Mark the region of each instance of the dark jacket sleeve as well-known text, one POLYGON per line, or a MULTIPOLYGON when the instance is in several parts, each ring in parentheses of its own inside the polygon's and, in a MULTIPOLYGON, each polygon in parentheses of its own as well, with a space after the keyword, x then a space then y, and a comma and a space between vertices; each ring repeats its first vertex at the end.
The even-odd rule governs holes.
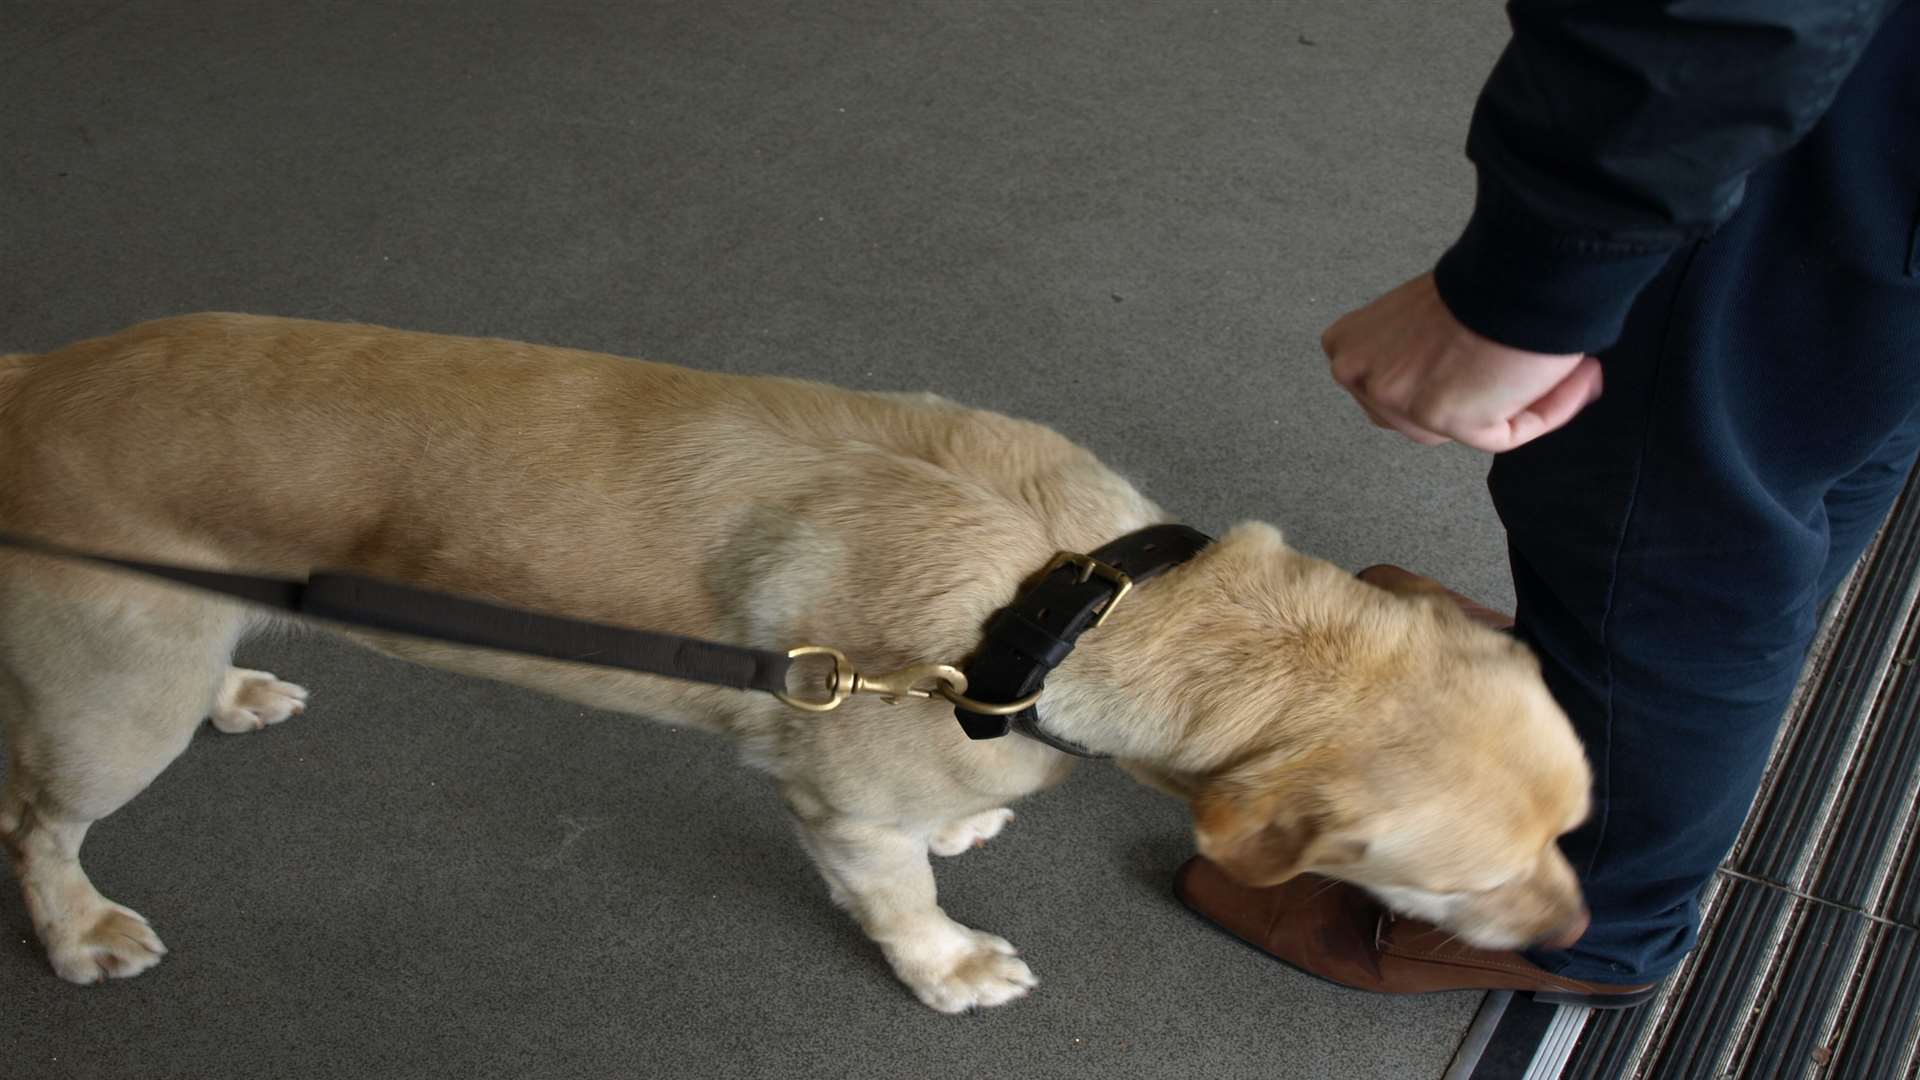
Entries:
POLYGON ((1507 8, 1514 35, 1481 93, 1470 127, 1467 150, 1479 176, 1475 207, 1463 234, 1435 267, 1439 292, 1453 314, 1475 332, 1504 344, 1547 353, 1595 352, 1614 342, 1634 299, 1678 248, 1711 232, 1738 208, 1748 173, 1793 144, 1814 127, 1896 0, 1512 0, 1507 8))

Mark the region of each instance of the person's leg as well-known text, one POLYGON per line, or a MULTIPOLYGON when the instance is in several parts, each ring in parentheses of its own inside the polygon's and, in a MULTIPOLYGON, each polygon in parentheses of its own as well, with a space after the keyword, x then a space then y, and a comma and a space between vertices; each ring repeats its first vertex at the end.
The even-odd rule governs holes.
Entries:
POLYGON ((1667 974, 1695 941, 1698 895, 1739 833, 1826 595, 1869 540, 1911 459, 1920 391, 1920 279, 1912 276, 1912 225, 1920 197, 1920 138, 1910 123, 1920 106, 1920 72, 1901 58, 1920 36, 1920 4, 1895 14, 1825 120, 1805 142, 1753 178, 1745 206, 1717 236, 1678 257, 1640 302, 1621 342, 1602 357, 1606 394, 1565 430, 1498 459, 1489 482, 1509 536, 1521 633, 1543 657, 1550 685, 1586 741, 1596 770, 1595 814, 1564 843, 1586 887, 1594 925, 1573 950, 1530 954, 1542 967, 1574 979, 1642 983, 1667 974))
POLYGON ((1570 950, 1521 955, 1473 948, 1418 920, 1390 917, 1363 891, 1309 875, 1263 889, 1236 884, 1199 856, 1181 868, 1174 890, 1193 911, 1292 966, 1349 987, 1403 993, 1468 988, 1526 990, 1539 999, 1614 1008, 1643 1002, 1695 941, 1698 894, 1738 835, 1827 596, 1871 538, 1920 442, 1920 138, 1909 118, 1920 111, 1920 0, 1893 14, 1825 119, 1801 145, 1752 178, 1745 206, 1716 237, 1679 255, 1637 304, 1621 342, 1602 357, 1606 393, 1567 427, 1497 460, 1489 482, 1510 539, 1521 633, 1540 654, 1547 680, 1585 741, 1595 766, 1595 813, 1565 841, 1594 913, 1590 931, 1570 950))

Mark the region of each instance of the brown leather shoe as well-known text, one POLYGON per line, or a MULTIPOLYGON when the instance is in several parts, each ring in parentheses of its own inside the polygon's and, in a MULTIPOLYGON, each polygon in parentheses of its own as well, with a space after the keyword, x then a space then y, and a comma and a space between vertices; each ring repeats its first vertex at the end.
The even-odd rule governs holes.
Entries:
POLYGON ((1527 992, 1539 1002, 1625 1009, 1654 997, 1659 984, 1627 986, 1591 983, 1557 976, 1534 965, 1517 952, 1480 949, 1456 941, 1452 935, 1429 924, 1394 916, 1360 888, 1308 874, 1274 887, 1254 888, 1235 883, 1211 862, 1195 856, 1176 875, 1175 892, 1187 907, 1253 946, 1310 975, 1351 988, 1383 993, 1423 993, 1465 989, 1527 992))
POLYGON ((1513 616, 1493 610, 1443 586, 1434 580, 1393 565, 1381 564, 1362 569, 1356 576, 1370 584, 1395 592, 1431 592, 1446 596, 1453 600, 1469 618, 1498 630, 1510 630, 1515 622, 1513 616))

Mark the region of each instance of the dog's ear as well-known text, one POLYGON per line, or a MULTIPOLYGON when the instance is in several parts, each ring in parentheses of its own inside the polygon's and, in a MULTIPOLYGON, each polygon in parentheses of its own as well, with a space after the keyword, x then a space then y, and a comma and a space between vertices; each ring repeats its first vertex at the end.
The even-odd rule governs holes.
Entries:
POLYGON ((1283 797, 1274 793, 1262 798, 1249 793, 1216 790, 1201 793, 1193 802, 1196 840, 1200 853, 1238 882, 1257 887, 1276 885, 1297 875, 1305 868, 1305 856, 1319 830, 1311 817, 1285 811, 1283 797))
POLYGON ((1336 869, 1365 857, 1366 845, 1362 839, 1336 831, 1330 811, 1321 803, 1302 766, 1293 766, 1254 785, 1244 780, 1217 782, 1202 789, 1192 800, 1196 841, 1201 853, 1238 882, 1257 887, 1277 885, 1309 869, 1336 869))

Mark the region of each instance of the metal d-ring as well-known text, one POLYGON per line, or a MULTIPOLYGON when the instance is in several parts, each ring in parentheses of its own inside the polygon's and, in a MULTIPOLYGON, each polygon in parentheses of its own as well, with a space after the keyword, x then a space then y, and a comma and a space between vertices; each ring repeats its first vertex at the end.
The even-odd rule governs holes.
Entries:
POLYGON ((968 712, 994 716, 1010 716, 1024 711, 1034 706, 1043 691, 1037 691, 1025 697, 1009 703, 990 703, 977 701, 964 695, 964 679, 958 688, 943 685, 938 692, 949 702, 968 712))

